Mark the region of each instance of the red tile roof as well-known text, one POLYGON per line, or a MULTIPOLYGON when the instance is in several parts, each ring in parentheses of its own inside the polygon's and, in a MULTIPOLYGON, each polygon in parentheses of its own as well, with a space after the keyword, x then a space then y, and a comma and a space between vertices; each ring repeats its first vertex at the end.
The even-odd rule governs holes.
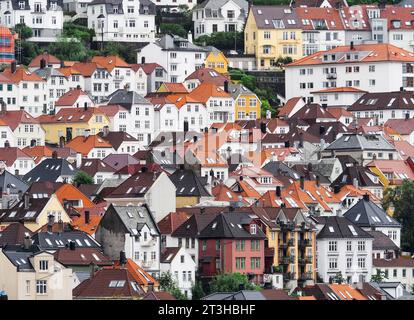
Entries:
POLYGON ((70 90, 56 100, 55 105, 56 106, 73 106, 80 96, 88 96, 88 94, 82 90, 80 89, 72 89, 70 90))
POLYGON ((141 68, 146 74, 150 74, 157 68, 161 68, 165 70, 162 66, 156 63, 146 63, 142 64, 132 64, 128 65, 136 72, 141 68))
POLYGON ((129 68, 130 66, 123 59, 118 56, 112 55, 108 56, 94 56, 91 61, 91 62, 96 63, 101 66, 105 68, 107 71, 111 73, 114 68, 129 68))
MULTIPOLYGON (((297 7, 295 10, 298 17, 303 20, 324 20, 326 24, 327 30, 344 30, 344 26, 340 16, 339 11, 331 8, 315 7, 306 7, 308 8, 297 7)), ((305 24, 304 25, 302 21, 302 30, 317 30, 316 26, 311 22, 309 24, 305 24)))
POLYGON ((2 161, 9 167, 13 165, 15 161, 19 158, 32 159, 31 156, 30 156, 20 149, 16 147, 2 147, 4 148, 0 148, 0 161, 2 161))
POLYGON ((111 144, 107 142, 97 135, 91 135, 87 137, 83 136, 78 136, 73 139, 64 146, 71 148, 77 152, 79 152, 83 154, 81 155, 87 156, 90 151, 94 148, 112 148, 111 144))
POLYGON ((351 87, 334 87, 332 88, 328 88, 316 91, 310 92, 313 93, 330 93, 343 92, 347 92, 356 93, 354 92, 360 93, 364 93, 368 92, 357 88, 351 87))
POLYGON ((8 78, 13 82, 15 83, 19 83, 22 81, 34 81, 43 82, 44 80, 35 73, 33 73, 26 69, 22 66, 18 66, 15 72, 16 73, 12 73, 10 68, 5 69, 2 74, 4 76, 8 78))
POLYGON ((202 83, 190 93, 190 96, 196 100, 206 103, 211 97, 231 97, 231 95, 216 85, 211 83, 202 83))
POLYGON ((288 116, 292 111, 297 104, 302 98, 303 97, 293 97, 286 102, 285 105, 280 108, 278 114, 279 117, 286 116, 288 116))
POLYGON ((51 64, 59 64, 62 62, 56 57, 46 52, 45 52, 41 54, 32 59, 32 60, 29 65, 29 67, 33 68, 34 67, 40 67, 40 63, 41 59, 44 59, 46 61, 46 65, 51 64))
POLYGON ((85 112, 84 108, 62 108, 54 115, 43 115, 38 117, 37 120, 41 123, 76 123, 83 122, 87 123, 94 115, 105 115, 100 108, 90 107, 85 112))
POLYGON ((207 68, 199 68, 189 75, 185 80, 194 80, 196 79, 200 81, 200 83, 211 83, 221 87, 224 86, 224 82, 229 80, 227 77, 219 73, 213 69, 207 68))
POLYGON ((162 235, 163 234, 170 234, 174 232, 180 225, 186 221, 187 221, 190 216, 190 215, 184 212, 171 212, 161 220, 157 223, 159 229, 162 235))

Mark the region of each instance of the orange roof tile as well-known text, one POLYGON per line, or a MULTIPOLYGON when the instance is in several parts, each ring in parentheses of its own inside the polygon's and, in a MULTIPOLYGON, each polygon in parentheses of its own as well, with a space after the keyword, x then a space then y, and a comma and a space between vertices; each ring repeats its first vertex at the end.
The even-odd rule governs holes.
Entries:
POLYGON ((36 164, 40 162, 42 159, 43 158, 52 156, 53 150, 46 146, 36 146, 32 147, 28 146, 22 149, 25 153, 33 158, 36 164))
POLYGON ((109 55, 111 56, 95 56, 92 58, 92 62, 96 63, 105 68, 108 72, 112 72, 113 69, 117 67, 120 68, 129 68, 130 66, 123 59, 119 57, 114 55, 109 55))
POLYGON ((85 112, 84 108, 62 108, 54 115, 43 115, 38 117, 37 120, 41 123, 69 123, 88 122, 91 118, 93 116, 97 114, 101 114, 105 116, 104 112, 100 108, 90 107, 85 112))
MULTIPOLYGON (((340 15, 339 11, 331 8, 317 7, 305 7, 307 8, 300 7, 296 7, 295 11, 299 19, 316 20, 322 20, 326 21, 326 25, 328 30, 345 30, 340 15)), ((302 24, 302 28, 305 30, 317 30, 315 24, 311 23, 307 24, 302 24)))
MULTIPOLYGON (((85 195, 78 189, 73 185, 67 183, 63 185, 54 193, 63 206, 65 200, 81 200, 82 202, 82 206, 78 208, 91 208, 95 206, 95 204, 85 195)), ((76 206, 75 209, 77 208, 76 206)))
POLYGON ((43 82, 44 80, 35 73, 33 73, 26 69, 22 66, 18 66, 15 72, 16 73, 12 73, 10 68, 5 69, 2 74, 3 75, 8 78, 13 82, 15 83, 19 83, 22 81, 36 81, 43 82))
MULTIPOLYGON (((366 44, 354 45, 352 52, 357 53, 355 52, 365 53, 359 59, 358 63, 365 63, 387 61, 414 62, 414 53, 402 49, 390 44, 366 44)), ((327 51, 320 51, 297 60, 287 65, 286 67, 313 65, 323 65, 323 54, 346 53, 351 52, 350 46, 339 46, 327 51)), ((348 61, 343 57, 335 62, 329 62, 329 64, 338 63, 356 63, 352 60, 348 61)))
POLYGON ((44 59, 46 61, 46 65, 51 64, 59 64, 62 62, 56 57, 46 52, 45 52, 41 54, 32 59, 32 60, 29 65, 29 67, 40 67, 40 63, 41 59, 44 59))
POLYGON ((221 183, 212 188, 212 193, 215 198, 216 201, 221 201, 232 202, 239 201, 239 195, 233 191, 223 183, 221 183))
POLYGON ((211 98, 209 97, 231 97, 231 95, 230 94, 214 84, 210 83, 202 83, 202 84, 195 88, 190 94, 190 96, 197 100, 202 102, 205 103, 211 98))
POLYGON ((285 105, 280 108, 278 114, 279 117, 286 116, 288 116, 292 111, 297 104, 302 98, 303 97, 293 97, 286 102, 285 105))
POLYGON ((336 295, 342 300, 368 300, 367 298, 363 296, 360 292, 348 284, 330 284, 329 286, 336 295))
POLYGON ((367 190, 358 187, 358 188, 352 185, 344 185, 336 195, 337 198, 342 200, 347 196, 363 198, 363 195, 368 194, 371 200, 376 203, 380 203, 382 201, 374 195, 374 194, 367 190))
POLYGON ((71 148, 77 152, 79 152, 83 154, 81 155, 87 156, 90 151, 94 148, 112 148, 112 145, 106 141, 102 139, 97 135, 91 135, 87 137, 83 136, 78 136, 73 139, 64 146, 67 147, 71 148))
POLYGON ((332 88, 328 88, 316 91, 310 92, 313 93, 334 93, 343 92, 347 92, 356 93, 354 92, 360 93, 364 93, 368 92, 357 88, 351 87, 334 87, 332 88))
POLYGON ((353 117, 353 114, 345 109, 346 108, 336 107, 329 107, 327 111, 338 120, 339 119, 343 116, 346 117, 353 117))
MULTIPOLYGON (((129 271, 137 283, 141 286, 147 286, 151 284, 155 287, 153 288, 157 288, 160 286, 159 285, 158 281, 142 268, 138 265, 132 260, 127 258, 127 262, 124 267, 129 271)), ((121 268, 120 262, 116 261, 114 264, 113 268, 121 268)), ((113 267, 108 267, 111 268, 113 267)))
POLYGON ((94 214, 92 214, 89 219, 89 223, 85 223, 85 219, 84 217, 72 218, 71 226, 75 229, 78 230, 85 232, 92 236, 93 235, 94 235, 99 224, 102 218, 102 216, 94 214))
POLYGON ((182 83, 174 83, 164 82, 161 86, 167 90, 166 92, 175 93, 188 93, 188 91, 182 83))
POLYGON ((40 122, 35 118, 30 115, 30 114, 23 110, 14 110, 12 111, 8 111, 0 113, 0 119, 10 127, 13 131, 21 124, 27 123, 28 124, 37 124, 40 122))
POLYGON ((77 89, 72 89, 67 92, 57 99, 55 103, 55 106, 73 106, 80 96, 88 96, 88 94, 82 90, 75 88, 77 89))

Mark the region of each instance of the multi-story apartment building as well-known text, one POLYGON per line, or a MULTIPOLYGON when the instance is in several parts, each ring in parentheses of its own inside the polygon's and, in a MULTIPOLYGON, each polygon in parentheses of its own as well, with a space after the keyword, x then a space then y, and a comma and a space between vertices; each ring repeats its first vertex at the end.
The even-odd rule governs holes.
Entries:
POLYGON ((261 70, 277 69, 277 58, 290 56, 289 57, 296 59, 303 57, 302 38, 302 24, 295 10, 287 6, 251 6, 247 19, 244 32, 245 40, 245 54, 250 54, 255 55, 257 68, 261 70))
POLYGON ((94 29, 96 34, 95 41, 142 42, 153 42, 155 37, 155 4, 148 0, 132 0, 118 1, 114 2, 109 0, 95 0, 87 5, 88 28, 94 29))
POLYGON ((166 35, 147 45, 140 50, 137 55, 137 61, 141 63, 157 63, 163 67, 168 73, 168 82, 184 82, 185 78, 197 69, 202 67, 208 53, 206 49, 192 43, 191 34, 189 34, 189 39, 186 39, 173 35, 166 34, 166 35))
POLYGON ((144 97, 148 93, 157 91, 161 84, 168 81, 168 75, 165 69, 157 63, 145 63, 143 64, 131 64, 130 66, 134 73, 134 78, 135 88, 131 87, 131 88, 144 97))
POLYGON ((328 282, 332 279, 342 277, 348 283, 366 282, 370 280, 372 272, 372 249, 373 237, 368 233, 344 217, 320 217, 314 218, 321 228, 316 237, 317 241, 317 266, 318 274, 323 282, 328 282))
POLYGON ((0 3, 0 24, 11 28, 18 24, 24 24, 33 30, 33 35, 29 40, 37 42, 54 42, 61 34, 63 27, 63 4, 62 0, 31 0, 27 1, 11 0, 13 1, 3 0, 0 3))
POLYGON ((340 46, 330 50, 316 53, 298 60, 286 66, 286 99, 299 96, 305 97, 312 100, 311 92, 328 88, 341 87, 352 87, 371 92, 382 92, 397 91, 403 88, 410 91, 414 90, 414 67, 411 65, 414 61, 414 53, 401 49, 389 44, 370 44, 354 45, 352 42, 350 46, 340 46))
POLYGON ((203 35, 209 35, 216 32, 238 32, 242 31, 245 23, 248 11, 248 2, 245 0, 205 0, 193 8, 192 17, 194 24, 194 37, 197 38, 203 35))

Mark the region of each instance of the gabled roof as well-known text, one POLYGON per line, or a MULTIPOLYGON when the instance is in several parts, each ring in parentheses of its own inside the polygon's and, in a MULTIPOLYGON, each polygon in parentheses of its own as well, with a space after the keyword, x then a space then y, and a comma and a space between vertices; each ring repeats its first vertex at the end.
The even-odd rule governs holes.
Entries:
POLYGON ((59 177, 64 176, 68 176, 72 177, 76 174, 78 170, 70 164, 67 160, 59 158, 47 158, 40 163, 29 172, 23 176, 23 180, 27 181, 29 183, 37 182, 42 181, 48 181, 55 182, 59 177))
POLYGON ((314 123, 310 125, 306 132, 314 136, 324 140, 326 143, 330 143, 337 139, 338 134, 344 133, 348 133, 349 129, 342 123, 338 121, 330 121, 328 122, 320 122, 314 123))
POLYGON ((374 160, 367 164, 368 168, 374 167, 378 169, 383 173, 390 173, 396 176, 388 180, 393 180, 394 183, 401 182, 405 179, 414 180, 414 173, 407 161, 403 160, 374 160))
POLYGON ((31 157, 32 157, 36 164, 40 162, 43 158, 52 156, 53 150, 50 148, 46 146, 28 146, 24 148, 23 147, 22 151, 31 157))
POLYGON ((393 143, 396 149, 403 160, 407 160, 407 158, 412 157, 414 157, 414 146, 407 141, 403 140, 399 141, 393 141, 393 143))
POLYGON ((360 57, 359 58, 358 63, 367 63, 388 61, 403 62, 414 62, 414 54, 408 51, 390 44, 383 43, 381 44, 363 44, 355 45, 352 51, 349 46, 339 46, 326 51, 320 51, 295 61, 287 65, 286 68, 299 66, 331 64, 344 63, 355 63, 355 60, 345 60, 344 56, 340 59, 335 61, 325 62, 323 60, 323 55, 328 54, 339 54, 344 55, 347 53, 359 53, 360 57))
POLYGON ((74 107, 72 108, 61 108, 56 114, 52 115, 42 115, 37 118, 40 123, 45 124, 69 123, 88 123, 91 118, 96 115, 105 115, 99 108, 91 107, 86 110, 83 108, 78 108, 74 107))
POLYGON ((190 218, 190 215, 184 212, 171 212, 157 223, 159 229, 162 235, 163 234, 170 234, 172 233, 185 222, 190 218))
POLYGON ((125 167, 126 166, 140 164, 138 160, 134 157, 128 154, 110 154, 104 158, 103 161, 105 163, 117 170, 119 170, 125 167))
POLYGON ((176 188, 176 196, 185 197, 191 196, 192 197, 209 197, 211 196, 204 186, 203 182, 201 180, 193 170, 187 169, 178 169, 168 178, 172 181, 176 188))
POLYGON ((403 268, 414 268, 414 260, 413 258, 400 256, 400 257, 393 259, 373 259, 373 268, 394 268, 398 267, 403 268))
MULTIPOLYGON (((414 130, 414 118, 409 118, 411 119, 389 119, 384 125, 391 128, 399 134, 404 135, 410 135, 414 130)), ((414 109, 414 105, 413 103, 413 107, 414 109)))
POLYGON ((42 231, 37 233, 32 237, 33 243, 43 250, 57 250, 61 248, 69 247, 70 241, 75 242, 75 248, 100 248, 100 244, 92 237, 88 234, 84 232, 77 230, 72 231, 56 232, 52 232, 42 231))
POLYGON ((80 96, 87 96, 89 97, 87 93, 80 89, 75 88, 68 91, 63 95, 58 98, 55 102, 55 106, 74 106, 75 102, 79 99, 80 96))
POLYGON ((223 183, 221 183, 212 188, 212 195, 213 195, 216 201, 234 202, 239 201, 239 196, 223 183))
POLYGON ((187 221, 183 222, 176 230, 172 232, 171 236, 176 237, 189 238, 193 238, 197 237, 200 233, 216 216, 219 212, 209 212, 208 211, 204 213, 196 212, 189 217, 187 221))
POLYGON ((291 116, 291 118, 295 118, 303 120, 310 123, 315 123, 317 119, 330 119, 330 121, 335 122, 335 117, 330 114, 328 109, 327 109, 316 103, 310 103, 312 104, 307 104, 301 108, 301 109, 291 116))
POLYGON ((194 97, 192 98, 197 99, 205 104, 211 97, 226 97, 230 98, 231 96, 230 94, 222 89, 216 85, 211 83, 202 83, 197 87, 190 93, 190 97, 194 97))
POLYGON ((358 182, 358 186, 363 187, 380 187, 382 186, 377 176, 366 167, 352 164, 353 165, 346 165, 341 174, 332 182, 331 187, 337 185, 341 187, 345 185, 350 185, 354 184, 354 180, 358 182), (375 178, 378 180, 375 182, 375 178))
POLYGON ((297 15, 302 21, 302 26, 303 30, 319 30, 320 27, 325 28, 328 30, 344 30, 344 27, 339 11, 331 8, 313 7, 301 8, 303 7, 296 7, 295 10, 297 15))
POLYGON ((33 58, 29 65, 30 68, 40 67, 41 61, 43 59, 44 59, 46 63, 46 67, 48 65, 55 64, 59 64, 62 62, 58 58, 53 55, 48 53, 49 52, 45 52, 33 58))
POLYGON ((128 133, 123 131, 111 131, 107 133, 101 132, 97 133, 101 138, 105 140, 110 143, 115 150, 116 150, 120 147, 123 142, 138 142, 139 141, 128 133))
POLYGON ((12 73, 10 68, 5 69, 2 74, 4 76, 8 78, 13 82, 17 84, 21 82, 22 81, 32 81, 43 82, 44 80, 39 76, 35 73, 33 73, 26 69, 22 66, 19 66, 14 73, 12 73))
POLYGON ((252 5, 250 8, 249 15, 253 14, 258 29, 302 29, 302 24, 295 10, 288 6, 279 6, 252 5), (273 20, 279 20, 283 21, 283 25, 279 24, 279 25, 273 23, 273 20))
POLYGON ((23 225, 25 224, 18 222, 15 223, 12 223, 0 232, 0 247, 7 245, 20 245, 24 243, 24 238, 28 236, 31 237, 34 233, 23 225))
POLYGON ((37 124, 40 122, 39 121, 30 115, 30 114, 23 110, 16 110, 12 111, 0 112, 0 120, 7 124, 13 131, 21 124, 37 124))
POLYGON ((12 207, 8 209, 0 209, 0 222, 7 223, 23 221, 35 221, 39 215, 43 210, 49 200, 47 197, 43 199, 30 199, 27 209, 24 204, 24 198, 18 202, 12 207))
POLYGON ((146 287, 150 285, 151 285, 155 288, 159 287, 159 283, 158 282, 151 274, 146 271, 132 260, 133 259, 127 259, 127 260, 124 266, 122 266, 119 260, 115 261, 114 264, 113 268, 119 269, 126 268, 131 274, 137 283, 141 286, 146 287))
POLYGON ((134 91, 128 91, 124 89, 119 89, 114 92, 108 96, 108 104, 113 105, 119 105, 127 109, 127 110, 131 110, 132 106, 135 105, 151 105, 151 103, 143 97, 136 92, 134 91))
POLYGON ((110 73, 111 73, 114 68, 129 68, 130 66, 123 59, 118 56, 111 55, 109 56, 94 56, 91 61, 94 62, 103 67, 110 73))
POLYGON ((98 266, 108 266, 112 265, 112 261, 106 256, 100 250, 96 248, 76 248, 76 246, 74 251, 68 248, 60 248, 53 253, 56 261, 67 267, 72 266, 88 266, 93 263, 98 266))
POLYGON ((294 98, 290 98, 279 110, 278 115, 280 117, 289 115, 300 100, 302 100, 302 97, 292 97, 294 98))
MULTIPOLYGON (((367 93, 367 91, 362 90, 358 88, 352 87, 330 87, 332 88, 327 88, 316 91, 311 92, 312 94, 319 93, 367 93)), ((329 109, 331 109, 330 107, 329 109)))
POLYGON ((16 176, 6 170, 2 170, 4 171, 0 174, 0 187, 2 188, 2 192, 10 192, 10 194, 18 194, 21 190, 24 194, 29 187, 25 182, 16 176))
MULTIPOLYGON (((83 209, 88 208, 92 208, 96 206, 92 201, 77 188, 73 185, 69 183, 62 183, 57 189, 55 193, 56 196, 63 206, 65 202, 66 201, 77 200, 81 200, 83 205, 79 206, 79 207, 83 209)), ((73 207, 77 208, 77 205, 73 207)))
POLYGON ((84 136, 78 136, 74 138, 65 145, 66 146, 80 153, 84 156, 87 156, 92 149, 97 148, 105 148, 112 149, 112 145, 104 140, 98 135, 90 135, 86 137, 84 136))
POLYGON ((180 251, 181 247, 165 247, 162 251, 160 257, 160 263, 171 263, 174 258, 178 253, 180 251))
POLYGON ((393 109, 402 110, 414 110, 414 98, 411 91, 395 91, 393 92, 374 92, 366 93, 353 103, 347 110, 354 112, 360 111, 381 110, 395 110, 393 109))
POLYGON ((381 231, 370 230, 366 231, 373 237, 374 237, 373 246, 372 250, 389 250, 398 251, 399 247, 385 234, 381 231))
POLYGON ((199 68, 192 73, 185 79, 186 81, 191 80, 199 80, 201 84, 202 83, 211 83, 216 85, 220 87, 224 86, 224 82, 229 80, 227 77, 210 68, 199 68))
POLYGON ((184 85, 183 83, 179 83, 163 82, 156 92, 161 93, 188 93, 188 91, 184 85))
POLYGON ((369 300, 364 296, 359 292, 359 291, 348 284, 329 284, 330 288, 335 292, 336 296, 340 298, 340 300, 369 300))
POLYGON ((382 136, 378 134, 343 134, 343 135, 331 143, 325 150, 366 150, 395 151, 395 147, 382 136))
POLYGON ((253 239, 264 239, 265 235, 262 230, 258 226, 256 229, 256 234, 252 234, 249 230, 249 226, 251 223, 255 224, 254 220, 249 214, 245 213, 220 213, 202 230, 198 236, 198 238, 202 239, 211 238, 223 238, 238 239, 242 238, 253 239))
POLYGON ((77 62, 72 65, 72 69, 73 69, 79 72, 82 76, 87 77, 91 77, 94 72, 98 69, 103 69, 103 67, 93 62, 77 62))
POLYGON ((325 225, 317 235, 317 239, 345 239, 360 238, 369 239, 373 238, 371 235, 349 220, 344 217, 334 216, 328 217, 319 217, 316 219, 321 223, 325 225))
POLYGON ((130 68, 136 72, 141 68, 146 74, 151 74, 155 69, 160 68, 164 70, 165 72, 165 69, 160 65, 156 63, 146 63, 142 64, 129 64, 130 68))
POLYGON ((29 160, 27 159, 32 159, 30 155, 26 154, 25 152, 20 149, 16 147, 2 147, 4 148, 0 148, 0 161, 4 162, 7 167, 12 167, 16 160, 19 159, 24 159, 29 160))
POLYGON ((116 170, 110 166, 106 164, 100 159, 82 159, 82 161, 81 166, 77 169, 84 172, 93 177, 94 176, 99 172, 110 172, 115 173, 116 170))
POLYGON ((365 197, 360 200, 346 212, 344 213, 344 217, 353 223, 360 227, 392 227, 401 228, 401 224, 391 217, 381 208, 370 200, 369 197, 365 197))
POLYGON ((119 299, 131 299, 141 297, 146 293, 135 280, 131 273, 126 269, 111 269, 105 268, 97 271, 91 278, 84 281, 73 290, 73 296, 78 299, 87 298, 109 298, 113 299, 117 297, 119 299))

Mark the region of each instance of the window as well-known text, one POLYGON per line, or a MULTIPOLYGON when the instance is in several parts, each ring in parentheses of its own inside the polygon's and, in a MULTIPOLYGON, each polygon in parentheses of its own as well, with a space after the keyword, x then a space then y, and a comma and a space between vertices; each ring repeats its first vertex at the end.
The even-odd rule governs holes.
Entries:
POLYGON ((375 65, 370 65, 369 68, 369 72, 375 72, 375 65))
POLYGON ((364 251, 366 250, 365 245, 365 241, 358 241, 358 251, 364 251))
POLYGON ((47 281, 45 280, 37 280, 36 283, 36 293, 39 294, 47 294, 47 281))
POLYGON ((252 224, 251 226, 250 224, 250 233, 252 234, 256 234, 257 230, 257 226, 256 224, 252 224))
POLYGON ((264 39, 271 39, 271 33, 268 31, 264 31, 264 39))
POLYGON ((251 266, 250 264, 251 269, 259 269, 260 267, 260 259, 261 261, 260 257, 252 257, 251 260, 251 266))
POLYGON ((362 269, 366 268, 366 258, 364 257, 358 257, 358 267, 362 269))
POLYGON ((352 251, 352 241, 347 241, 347 250, 348 252, 352 251))
POLYGON ((259 251, 260 249, 260 241, 258 240, 251 240, 251 251, 259 251))
POLYGON ((244 251, 245 249, 245 240, 236 240, 236 251, 244 251))
POLYGON ((332 252, 336 252, 337 250, 337 241, 329 241, 328 244, 328 251, 332 252))
POLYGON ((337 258, 329 258, 328 262, 329 266, 329 269, 337 269, 337 258))
POLYGON ((48 270, 48 261, 46 260, 40 260, 39 263, 39 269, 43 271, 48 270))
POLYGON ((220 250, 220 240, 216 240, 216 246, 215 244, 216 250, 220 250))
POLYGON ((352 257, 347 257, 347 261, 346 259, 347 263, 347 267, 349 270, 352 266, 352 257))
POLYGON ((207 247, 207 242, 208 241, 204 240, 202 242, 202 251, 206 251, 207 247))
POLYGON ((244 257, 237 257, 236 260, 236 269, 240 269, 241 270, 245 269, 245 262, 246 258, 244 257))
POLYGON ((30 295, 31 288, 30 287, 30 280, 26 280, 26 295, 30 295))

